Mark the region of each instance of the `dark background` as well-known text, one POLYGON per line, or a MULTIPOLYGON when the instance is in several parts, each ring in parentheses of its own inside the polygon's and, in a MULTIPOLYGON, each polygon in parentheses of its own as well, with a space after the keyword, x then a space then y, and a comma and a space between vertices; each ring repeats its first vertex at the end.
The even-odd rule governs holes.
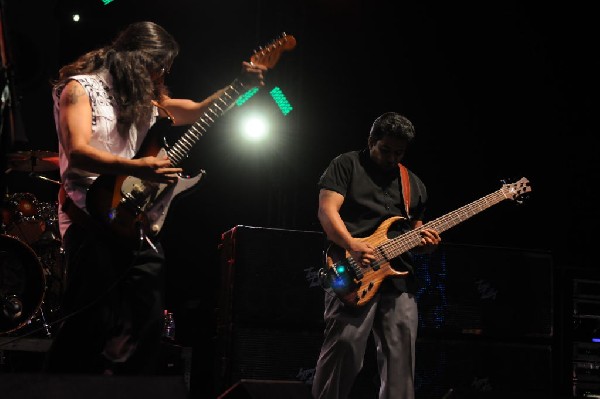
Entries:
MULTIPOLYGON (((532 184, 531 196, 521 205, 506 200, 443 234, 444 242, 550 251, 556 270, 584 269, 596 273, 598 211, 596 207, 598 160, 595 132, 599 89, 597 48, 598 28, 591 5, 530 5, 515 1, 473 4, 369 1, 155 1, 116 0, 106 6, 99 0, 32 1, 3 1, 6 46, 12 62, 8 71, 16 101, 13 110, 17 117, 17 144, 7 143, 8 125, 3 123, 3 154, 22 149, 57 151, 49 83, 60 67, 84 52, 108 43, 121 28, 132 21, 151 20, 162 25, 179 40, 182 49, 167 80, 174 97, 201 99, 230 82, 254 50, 285 31, 297 39, 296 49, 285 53, 267 77, 267 86, 245 105, 270 112, 276 125, 271 140, 260 149, 239 140, 234 123, 243 109, 235 109, 216 122, 194 153, 193 166, 208 171, 195 191, 176 200, 163 230, 163 241, 169 256, 169 305, 180 313, 179 339, 185 344, 197 340, 199 330, 211 324, 219 272, 218 247, 222 233, 237 225, 320 231, 316 215, 318 178, 332 157, 343 152, 364 147, 372 120, 385 111, 397 111, 409 117, 416 126, 417 138, 403 162, 427 184, 430 200, 428 215, 431 220, 500 188, 503 179, 526 177, 532 184), (279 114, 267 92, 276 85, 283 90, 294 109, 286 118, 279 114), (69 20, 73 11, 82 15, 79 24, 69 20)), ((5 193, 32 192, 44 201, 53 201, 57 190, 54 184, 30 177, 24 172, 13 172, 2 176, 5 193)), ((564 290, 559 280, 554 289, 564 290)))

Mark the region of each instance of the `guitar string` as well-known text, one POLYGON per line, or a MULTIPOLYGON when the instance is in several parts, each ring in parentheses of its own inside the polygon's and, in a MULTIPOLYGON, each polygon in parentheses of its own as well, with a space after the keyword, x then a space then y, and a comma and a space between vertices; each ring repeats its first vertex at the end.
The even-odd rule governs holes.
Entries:
POLYGON ((462 207, 443 216, 425 224, 417 229, 406 232, 395 238, 385 242, 377 247, 383 250, 384 257, 381 261, 377 261, 370 267, 379 267, 393 258, 417 246, 421 239, 420 231, 429 227, 435 229, 440 233, 450 228, 492 206, 507 198, 504 194, 504 191, 501 189, 462 207))

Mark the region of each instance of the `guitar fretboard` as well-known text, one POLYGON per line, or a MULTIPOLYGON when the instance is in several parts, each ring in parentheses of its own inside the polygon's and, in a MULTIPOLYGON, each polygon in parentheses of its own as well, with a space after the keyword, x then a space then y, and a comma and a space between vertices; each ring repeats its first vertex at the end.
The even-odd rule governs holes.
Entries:
POLYGON ((392 259, 413 248, 419 245, 421 240, 421 236, 420 231, 428 228, 433 229, 440 233, 449 229, 496 204, 508 198, 505 193, 504 188, 489 194, 469 204, 463 206, 445 215, 431 221, 414 230, 409 231, 380 245, 380 249, 387 259, 392 259))
POLYGON ((215 122, 216 120, 229 110, 234 103, 244 92, 244 84, 236 78, 224 91, 208 108, 206 112, 195 122, 189 128, 168 150, 168 156, 171 162, 174 167, 179 166, 188 156, 193 147, 215 122))

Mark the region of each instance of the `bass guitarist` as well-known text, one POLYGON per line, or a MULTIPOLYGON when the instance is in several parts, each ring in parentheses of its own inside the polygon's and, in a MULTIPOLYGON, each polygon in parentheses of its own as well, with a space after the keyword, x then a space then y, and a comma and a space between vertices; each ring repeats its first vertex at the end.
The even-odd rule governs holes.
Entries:
MULTIPOLYGON (((61 69, 53 91, 54 115, 59 141, 60 170, 62 185, 59 216, 60 230, 65 251, 68 280, 61 309, 66 316, 55 337, 46 359, 45 370, 49 372, 99 374, 151 373, 156 371, 158 353, 163 324, 163 277, 164 255, 159 240, 150 240, 140 231, 140 238, 134 247, 117 238, 89 215, 86 208, 88 190, 100 175, 117 175, 132 176, 147 182, 174 184, 182 168, 173 166, 169 157, 150 152, 140 156, 141 150, 152 146, 150 129, 158 118, 169 117, 174 125, 192 124, 215 103, 226 89, 220 90, 200 102, 170 97, 164 80, 179 50, 177 42, 163 27, 151 22, 137 22, 129 25, 107 46, 88 52, 61 69)), ((263 85, 266 67, 245 61, 238 80, 245 89, 263 85)))
POLYGON ((435 250, 440 242, 438 231, 431 229, 420 230, 421 241, 414 249, 392 259, 386 259, 385 251, 376 250, 375 242, 369 239, 383 222, 391 217, 402 216, 384 232, 390 236, 422 226, 427 199, 426 187, 419 178, 400 163, 415 134, 413 124, 399 113, 389 112, 378 117, 372 125, 368 139, 368 148, 342 154, 333 159, 320 178, 318 217, 324 231, 332 243, 327 252, 330 278, 329 283, 334 285, 349 284, 348 290, 366 291, 370 287, 353 286, 354 282, 336 278, 345 268, 356 267, 356 275, 382 261, 390 263, 399 273, 384 280, 370 300, 359 306, 344 300, 336 293, 344 290, 339 286, 326 288, 324 317, 325 321, 324 339, 318 360, 312 390, 315 399, 345 399, 349 397, 354 381, 362 366, 368 338, 372 332, 376 345, 380 382, 379 399, 414 399, 415 351, 418 322, 417 304, 415 300, 416 286, 410 252, 429 253, 435 250), (346 254, 350 264, 337 264, 333 254, 340 251, 346 254))

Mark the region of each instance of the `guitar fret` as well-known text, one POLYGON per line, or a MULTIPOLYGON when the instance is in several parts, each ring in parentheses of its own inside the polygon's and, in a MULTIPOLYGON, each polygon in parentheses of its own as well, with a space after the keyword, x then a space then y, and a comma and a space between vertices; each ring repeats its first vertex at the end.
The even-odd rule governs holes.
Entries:
POLYGON ((195 137, 199 138, 203 136, 203 132, 204 134, 206 131, 206 129, 200 125, 199 126, 199 122, 196 122, 195 124, 191 126, 189 130, 194 132, 196 133, 195 137), (199 131, 200 127, 202 130, 203 131, 199 131))
MULTIPOLYGON (((205 111, 204 116, 210 120, 211 124, 214 123, 214 119, 213 119, 209 116, 207 112, 206 113, 205 111)), ((207 123, 209 126, 211 125, 207 123)))
POLYGON ((168 150, 167 153, 167 155, 173 166, 177 166, 179 162, 179 157, 174 153, 170 150, 168 150))
MULTIPOLYGON (((223 108, 228 108, 229 106, 229 104, 221 97, 219 97, 218 101, 220 101, 225 107, 223 108)), ((227 95, 227 92, 224 92, 224 95, 227 95)), ((231 98, 230 96, 227 97, 231 98)))
POLYGON ((185 157, 184 154, 181 153, 177 151, 177 149, 173 147, 174 151, 173 152, 175 156, 173 158, 169 157, 171 160, 172 162, 175 158, 178 164, 181 160, 185 157))
POLYGON ((198 124, 198 126, 202 127, 203 131, 207 131, 207 130, 211 125, 209 122, 204 119, 204 116, 203 116, 199 119, 198 124))
POLYGON ((181 141, 182 146, 187 150, 190 151, 195 143, 196 142, 191 142, 187 140, 187 139, 184 134, 184 136, 182 136, 180 141, 181 141), (186 145, 183 144, 185 143, 186 145))
POLYGON ((181 155, 183 159, 184 158, 187 157, 187 153, 188 155, 191 148, 191 147, 183 145, 183 141, 180 146, 177 148, 181 151, 181 155))
POLYGON ((220 108, 218 109, 222 112, 220 114, 216 112, 212 109, 207 110, 212 113, 214 118, 216 119, 218 117, 223 114, 223 112, 220 108))
POLYGON ((181 143, 181 147, 187 150, 191 150, 193 147, 198 141, 199 137, 190 134, 186 134, 184 138, 183 135, 181 139, 180 138, 181 143))

